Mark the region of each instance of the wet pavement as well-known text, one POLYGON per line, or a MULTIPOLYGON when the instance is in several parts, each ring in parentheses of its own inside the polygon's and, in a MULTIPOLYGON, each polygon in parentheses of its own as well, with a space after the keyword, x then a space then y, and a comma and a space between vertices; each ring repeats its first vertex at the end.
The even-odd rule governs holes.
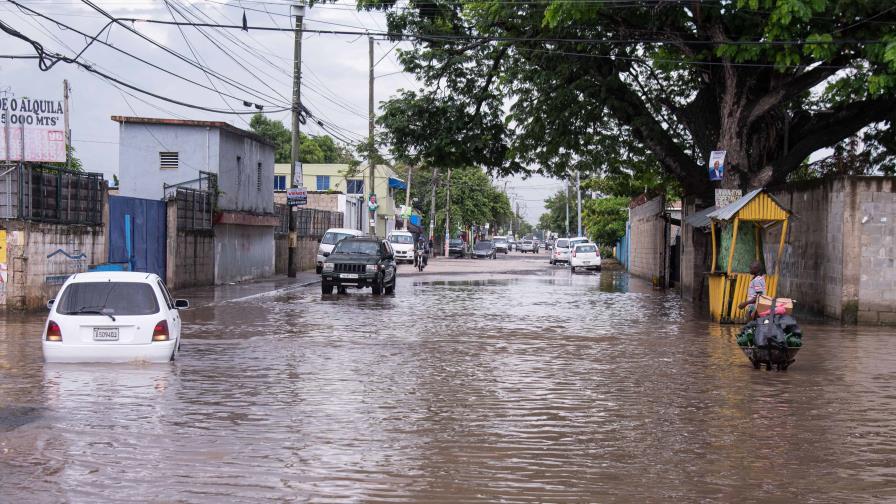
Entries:
POLYGON ((421 275, 401 266, 396 296, 373 297, 368 290, 324 297, 314 284, 271 282, 192 291, 197 307, 184 313, 184 343, 177 362, 167 365, 44 365, 40 348, 43 314, 0 316, 0 502, 28 502, 891 502, 896 500, 896 341, 892 329, 804 324, 805 346, 787 373, 755 371, 734 343, 734 328, 715 325, 671 292, 661 292, 623 273, 578 274, 546 265, 546 257, 510 255, 488 265, 435 263, 421 275))

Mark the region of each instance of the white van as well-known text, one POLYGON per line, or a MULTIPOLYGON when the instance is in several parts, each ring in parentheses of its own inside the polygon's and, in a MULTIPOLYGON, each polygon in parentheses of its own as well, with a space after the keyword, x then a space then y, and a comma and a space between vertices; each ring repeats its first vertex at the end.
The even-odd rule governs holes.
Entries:
POLYGON ((396 263, 403 261, 410 263, 414 263, 414 240, 413 236, 410 232, 397 230, 389 234, 387 238, 391 245, 394 251, 395 259, 396 263))
POLYGON ((330 254, 337 243, 344 238, 351 236, 361 236, 366 233, 355 229, 339 228, 330 228, 323 236, 320 242, 319 248, 316 261, 316 270, 317 274, 321 274, 325 256, 330 254))

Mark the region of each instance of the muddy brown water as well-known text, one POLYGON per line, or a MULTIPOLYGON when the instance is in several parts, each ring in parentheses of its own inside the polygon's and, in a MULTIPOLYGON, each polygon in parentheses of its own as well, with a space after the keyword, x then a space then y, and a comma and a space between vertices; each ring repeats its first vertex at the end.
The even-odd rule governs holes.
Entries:
POLYGON ((0 485, 2 502, 730 502, 883 502, 896 500, 896 341, 892 329, 805 324, 806 344, 788 373, 755 371, 735 345, 733 328, 714 325, 672 293, 658 292, 622 273, 571 276, 563 269, 523 275, 482 277, 455 275, 401 278, 395 297, 372 297, 368 291, 323 297, 315 286, 210 303, 186 312, 184 342, 179 360, 169 365, 44 365, 39 347, 44 315, 0 316, 0 485))

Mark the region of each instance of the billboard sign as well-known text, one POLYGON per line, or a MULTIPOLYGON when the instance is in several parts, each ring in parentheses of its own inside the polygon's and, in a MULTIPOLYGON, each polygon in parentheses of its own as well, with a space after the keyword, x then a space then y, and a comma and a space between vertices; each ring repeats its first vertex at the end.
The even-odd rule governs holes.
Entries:
POLYGON ((307 205, 307 188, 303 187, 296 188, 287 188, 287 204, 290 206, 302 206, 307 205))
POLYGON ((63 100, 55 100, 9 97, 0 97, 0 160, 35 162, 66 162, 63 100))

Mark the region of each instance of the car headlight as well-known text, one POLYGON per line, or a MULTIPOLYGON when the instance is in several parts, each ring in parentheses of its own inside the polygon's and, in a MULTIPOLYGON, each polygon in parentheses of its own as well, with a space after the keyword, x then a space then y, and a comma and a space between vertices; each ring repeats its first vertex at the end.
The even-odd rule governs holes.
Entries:
POLYGON ((371 265, 367 265, 366 268, 366 272, 370 273, 377 272, 379 267, 378 266, 378 265, 373 264, 371 265))
POLYGON ((334 264, 332 263, 324 263, 323 266, 323 271, 325 271, 330 272, 334 270, 334 264))

